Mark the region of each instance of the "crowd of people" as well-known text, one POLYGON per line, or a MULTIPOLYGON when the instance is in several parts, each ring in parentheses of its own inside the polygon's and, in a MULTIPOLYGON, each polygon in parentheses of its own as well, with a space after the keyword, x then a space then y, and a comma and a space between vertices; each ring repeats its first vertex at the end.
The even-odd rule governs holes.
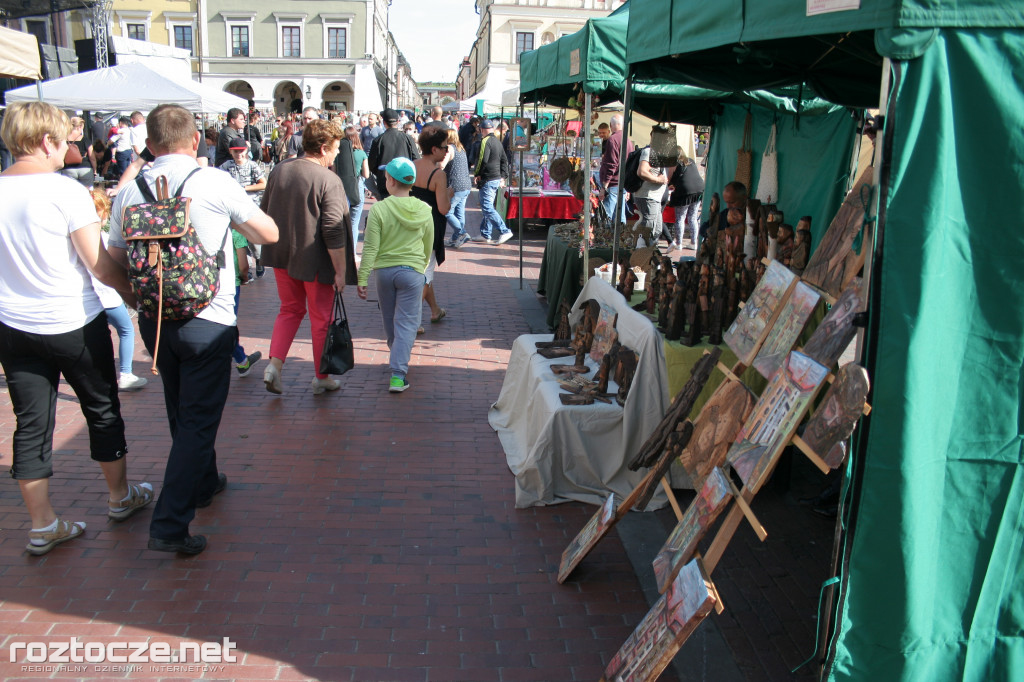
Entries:
MULTIPOLYGON (((314 357, 321 356, 336 297, 353 284, 363 300, 372 279, 391 356, 387 389, 394 394, 407 390, 410 357, 426 303, 436 324, 449 314, 437 302, 433 274, 445 261, 445 247, 460 249, 469 239, 464 208, 474 182, 482 191, 485 219, 478 241, 501 245, 512 235, 493 206, 494 196, 508 178, 508 158, 492 121, 475 118, 461 126, 438 108, 411 120, 394 109, 350 119, 311 109, 276 118, 270 135, 261 134, 259 112, 229 109, 220 129, 199 130, 192 113, 173 104, 119 118, 110 129, 98 115, 86 135, 86 121, 42 102, 16 103, 6 109, 0 135, 11 156, 0 176, 0 357, 16 418, 13 472, 32 523, 27 551, 38 556, 84 533, 86 523, 58 517, 49 499, 54 419, 61 375, 78 397, 87 424, 92 458, 99 462, 109 489, 108 518, 122 522, 153 503, 149 549, 195 555, 206 547, 206 538, 188 530, 195 513, 227 487, 227 476, 218 469, 215 443, 233 373, 247 377, 264 357, 262 351, 247 352, 240 342, 237 324, 242 288, 272 267, 280 305, 274 324, 263 375, 266 391, 283 394, 285 361, 302 319, 309 316, 314 357), (132 371, 135 333, 132 317, 163 388, 171 442, 162 489, 127 479, 127 445, 119 391, 139 390, 149 382, 132 371), (182 239, 194 239, 188 247, 147 252, 138 216, 150 224, 187 215, 182 239), (146 267, 170 268, 176 258, 208 279, 202 287, 170 280, 147 284, 146 267), (116 361, 109 327, 114 327, 119 341, 116 361), (196 303, 183 303, 183 294, 196 294, 196 303), (109 190, 97 185, 108 172, 109 190)), ((310 385, 314 396, 339 389, 341 383, 315 367, 310 385)))

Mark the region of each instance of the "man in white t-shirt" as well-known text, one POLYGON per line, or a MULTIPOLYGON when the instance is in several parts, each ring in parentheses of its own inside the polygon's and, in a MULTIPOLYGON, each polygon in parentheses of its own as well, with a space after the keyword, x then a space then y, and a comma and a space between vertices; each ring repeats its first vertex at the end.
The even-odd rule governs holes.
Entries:
POLYGON ((134 154, 134 159, 140 158, 146 148, 146 143, 147 133, 145 116, 140 111, 136 111, 131 114, 131 122, 132 126, 131 133, 131 143, 134 154))
MULTIPOLYGON (((149 114, 147 147, 157 156, 151 168, 139 175, 153 192, 158 177, 166 176, 170 192, 191 198, 189 219, 205 250, 212 255, 224 250, 219 289, 214 299, 196 317, 185 320, 163 320, 157 350, 157 320, 139 315, 139 331, 162 376, 172 440, 163 488, 156 504, 150 527, 149 549, 198 555, 206 546, 205 536, 190 536, 188 527, 197 507, 206 507, 226 486, 226 475, 218 473, 214 445, 227 395, 231 373, 231 356, 236 340, 234 305, 234 269, 229 231, 231 224, 252 243, 272 243, 278 240, 278 229, 273 220, 259 209, 230 175, 212 168, 199 168, 195 157, 200 138, 191 113, 177 105, 160 105, 149 114)), ((143 193, 135 182, 129 184, 118 194, 111 213, 109 250, 116 260, 127 265, 128 260, 121 219, 125 207, 144 202, 143 193)))
POLYGON ((642 150, 637 174, 644 181, 640 189, 633 193, 633 200, 640 218, 638 225, 638 229, 647 246, 651 246, 656 243, 662 232, 662 199, 665 194, 669 178, 666 168, 652 167, 650 163, 650 146, 642 150))

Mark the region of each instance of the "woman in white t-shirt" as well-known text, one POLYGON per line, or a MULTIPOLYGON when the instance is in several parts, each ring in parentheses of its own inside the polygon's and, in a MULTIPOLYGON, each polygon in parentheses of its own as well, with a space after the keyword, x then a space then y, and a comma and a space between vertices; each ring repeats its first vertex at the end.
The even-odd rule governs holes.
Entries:
POLYGON ((88 427, 91 458, 99 462, 110 492, 108 518, 123 521, 153 500, 152 487, 147 483, 128 485, 126 474, 126 442, 118 397, 112 345, 102 305, 91 284, 90 272, 134 304, 126 273, 100 246, 100 223, 89 192, 80 184, 57 173, 63 165, 71 123, 63 112, 43 102, 20 102, 9 105, 0 133, 16 162, 0 175, 0 364, 4 370, 17 423, 13 438, 13 465, 10 472, 17 481, 32 522, 27 550, 32 555, 46 554, 58 544, 82 534, 86 524, 59 519, 49 501, 48 483, 52 472, 52 443, 59 379, 62 374, 78 398, 88 427))

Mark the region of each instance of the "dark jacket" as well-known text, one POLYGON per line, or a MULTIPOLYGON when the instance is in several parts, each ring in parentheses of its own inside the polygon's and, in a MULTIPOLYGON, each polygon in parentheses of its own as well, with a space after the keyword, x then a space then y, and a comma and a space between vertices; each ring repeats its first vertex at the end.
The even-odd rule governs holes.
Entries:
POLYGON ((680 206, 687 205, 701 199, 704 189, 704 181, 699 172, 696 163, 692 162, 687 165, 678 164, 668 184, 673 188, 671 197, 668 203, 671 206, 680 206))
MULTIPOLYGON (((484 140, 486 145, 484 149, 482 158, 474 173, 482 182, 487 182, 499 179, 507 179, 509 174, 509 165, 501 141, 492 135, 488 135, 484 140)), ((475 161, 479 156, 470 161, 475 161)))
POLYGON ((419 155, 412 137, 396 128, 388 128, 385 132, 375 139, 368 154, 368 161, 370 172, 376 177, 378 190, 384 199, 389 195, 386 189, 385 173, 381 166, 386 166, 393 158, 404 157, 411 159, 418 159, 419 155))

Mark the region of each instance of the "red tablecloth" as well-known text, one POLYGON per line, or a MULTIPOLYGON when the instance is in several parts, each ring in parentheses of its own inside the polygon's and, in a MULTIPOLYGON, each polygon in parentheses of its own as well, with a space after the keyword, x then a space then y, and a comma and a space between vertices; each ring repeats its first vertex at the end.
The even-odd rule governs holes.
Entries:
MULTIPOLYGON (((523 203, 523 218, 551 219, 571 221, 577 218, 582 210, 582 202, 572 196, 523 195, 522 199, 523 203)), ((505 193, 508 201, 507 219, 514 219, 519 217, 519 196, 509 193, 505 193)))

